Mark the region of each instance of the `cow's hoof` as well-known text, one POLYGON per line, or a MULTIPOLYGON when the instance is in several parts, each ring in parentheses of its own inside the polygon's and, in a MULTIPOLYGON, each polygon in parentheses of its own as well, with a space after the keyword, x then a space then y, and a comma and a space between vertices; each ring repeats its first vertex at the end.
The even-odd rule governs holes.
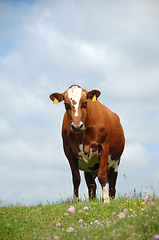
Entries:
POLYGON ((103 198, 103 203, 105 203, 110 204, 110 198, 108 197, 104 199, 103 198))

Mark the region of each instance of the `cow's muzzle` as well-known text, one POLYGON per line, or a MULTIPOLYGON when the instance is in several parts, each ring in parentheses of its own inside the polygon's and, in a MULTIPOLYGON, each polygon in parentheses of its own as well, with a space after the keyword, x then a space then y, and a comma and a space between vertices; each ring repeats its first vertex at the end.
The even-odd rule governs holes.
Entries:
POLYGON ((76 133, 79 133, 83 131, 84 127, 84 126, 83 122, 78 122, 80 123, 71 123, 71 127, 72 129, 71 130, 76 133))

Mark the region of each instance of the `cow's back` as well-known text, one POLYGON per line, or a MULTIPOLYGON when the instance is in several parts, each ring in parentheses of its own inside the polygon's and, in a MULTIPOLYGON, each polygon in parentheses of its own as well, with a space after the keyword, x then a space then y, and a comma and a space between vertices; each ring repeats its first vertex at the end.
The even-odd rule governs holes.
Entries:
POLYGON ((111 155, 112 159, 118 159, 121 155, 124 149, 125 141, 124 132, 122 126, 120 122, 120 120, 119 116, 115 113, 113 112, 105 106, 105 111, 107 116, 107 120, 105 124, 106 128, 109 124, 109 154, 111 155))

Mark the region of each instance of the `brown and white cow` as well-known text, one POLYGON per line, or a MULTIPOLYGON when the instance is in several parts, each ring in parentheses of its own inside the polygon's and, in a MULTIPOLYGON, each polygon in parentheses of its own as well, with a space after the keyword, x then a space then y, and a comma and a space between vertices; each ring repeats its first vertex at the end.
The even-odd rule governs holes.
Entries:
POLYGON ((73 85, 63 93, 54 93, 50 95, 51 100, 56 104, 64 100, 66 111, 64 115, 62 130, 63 146, 65 154, 68 159, 71 168, 74 188, 74 197, 78 197, 78 191, 80 183, 80 175, 79 170, 83 170, 89 194, 89 198, 92 198, 96 196, 96 186, 95 179, 97 175, 102 188, 102 198, 104 202, 110 202, 110 197, 114 198, 116 191, 115 186, 118 173, 118 168, 121 155, 123 151, 125 142, 124 133, 118 115, 111 111, 98 100, 100 93, 98 90, 87 91, 83 88, 77 85, 73 85), (107 181, 109 183, 109 197, 107 192, 106 185, 107 181))

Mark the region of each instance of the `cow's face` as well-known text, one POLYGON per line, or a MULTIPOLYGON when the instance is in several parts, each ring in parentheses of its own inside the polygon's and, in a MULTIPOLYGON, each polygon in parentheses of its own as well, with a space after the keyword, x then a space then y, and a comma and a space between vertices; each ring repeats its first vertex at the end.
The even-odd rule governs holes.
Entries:
POLYGON ((63 100, 64 100, 65 107, 70 125, 70 130, 75 133, 80 133, 85 130, 85 122, 87 111, 87 101, 88 99, 92 99, 92 101, 96 101, 97 97, 100 95, 100 91, 97 90, 93 90, 89 92, 82 88, 77 85, 72 85, 68 90, 61 94, 59 93, 54 93, 50 95, 51 100, 56 104, 57 104, 63 100))

